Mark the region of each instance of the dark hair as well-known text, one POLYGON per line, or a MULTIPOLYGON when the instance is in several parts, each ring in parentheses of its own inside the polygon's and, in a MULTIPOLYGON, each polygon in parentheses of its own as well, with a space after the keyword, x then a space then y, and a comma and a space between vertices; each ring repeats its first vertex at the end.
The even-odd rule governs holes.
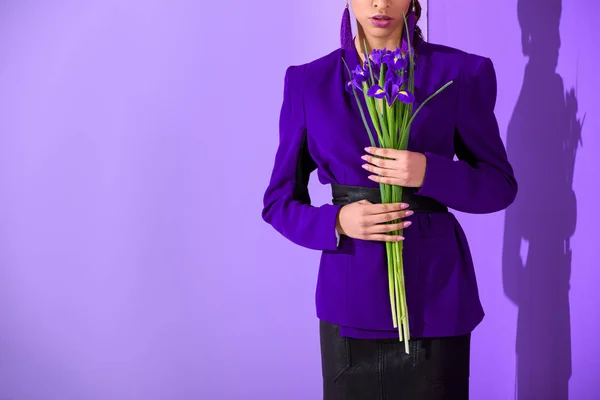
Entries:
MULTIPOLYGON (((416 25, 419 20, 421 16, 422 10, 422 8, 419 2, 419 0, 413 0, 414 5, 415 9, 415 24, 414 35, 412 39, 415 45, 424 40, 422 31, 419 26, 416 25)), ((411 6, 409 7, 412 7, 412 3, 411 6)))

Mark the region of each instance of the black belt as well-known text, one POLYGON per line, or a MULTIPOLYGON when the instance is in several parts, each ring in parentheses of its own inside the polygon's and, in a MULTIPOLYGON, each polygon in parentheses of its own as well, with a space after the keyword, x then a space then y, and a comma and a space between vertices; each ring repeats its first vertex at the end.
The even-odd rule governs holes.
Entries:
MULTIPOLYGON (((344 205, 363 200, 367 200, 375 204, 382 203, 381 199, 380 188, 363 187, 335 184, 331 184, 333 203, 335 205, 344 205)), ((408 209, 417 212, 427 213, 430 212, 448 212, 448 208, 442 204, 428 197, 420 196, 415 194, 416 189, 412 188, 404 187, 402 191, 402 202, 409 204, 408 209)))

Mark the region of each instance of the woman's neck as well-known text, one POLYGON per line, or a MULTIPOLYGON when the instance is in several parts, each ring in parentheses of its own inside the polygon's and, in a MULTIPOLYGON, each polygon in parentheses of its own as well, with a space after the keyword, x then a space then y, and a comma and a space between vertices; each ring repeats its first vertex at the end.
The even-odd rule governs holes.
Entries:
POLYGON ((377 38, 379 37, 368 37, 360 26, 358 28, 358 33, 354 40, 357 51, 362 62, 365 62, 365 41, 368 55, 373 49, 394 49, 401 46, 402 33, 404 28, 404 24, 398 28, 398 30, 388 37, 377 38))

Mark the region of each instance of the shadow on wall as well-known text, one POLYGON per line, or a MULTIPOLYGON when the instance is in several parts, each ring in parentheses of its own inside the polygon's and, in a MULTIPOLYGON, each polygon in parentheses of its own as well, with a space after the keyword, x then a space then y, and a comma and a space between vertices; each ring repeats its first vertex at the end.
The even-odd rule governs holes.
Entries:
POLYGON ((546 399, 561 400, 568 399, 568 385, 572 373, 569 293, 572 255, 570 240, 575 231, 577 219, 577 200, 572 186, 575 160, 578 147, 583 144, 581 136, 583 121, 578 120, 576 90, 572 89, 565 93, 562 77, 556 73, 560 44, 559 26, 561 15, 561 0, 518 0, 518 18, 522 33, 522 47, 524 55, 529 58, 524 74, 523 85, 508 128, 507 139, 507 150, 517 176, 520 192, 515 202, 506 212, 503 257, 503 283, 505 293, 518 307, 516 350, 517 358, 515 385, 515 399, 546 399))

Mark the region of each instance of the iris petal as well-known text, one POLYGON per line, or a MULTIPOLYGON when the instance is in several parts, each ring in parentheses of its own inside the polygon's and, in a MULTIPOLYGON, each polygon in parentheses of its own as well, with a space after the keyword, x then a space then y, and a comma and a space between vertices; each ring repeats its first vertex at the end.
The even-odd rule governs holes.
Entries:
POLYGON ((403 102, 408 104, 413 103, 415 99, 414 94, 411 93, 403 90, 398 93, 398 96, 399 100, 403 102))
POLYGON ((368 96, 373 97, 380 99, 384 97, 385 97, 385 92, 381 87, 377 85, 374 85, 370 87, 367 93, 368 96))

